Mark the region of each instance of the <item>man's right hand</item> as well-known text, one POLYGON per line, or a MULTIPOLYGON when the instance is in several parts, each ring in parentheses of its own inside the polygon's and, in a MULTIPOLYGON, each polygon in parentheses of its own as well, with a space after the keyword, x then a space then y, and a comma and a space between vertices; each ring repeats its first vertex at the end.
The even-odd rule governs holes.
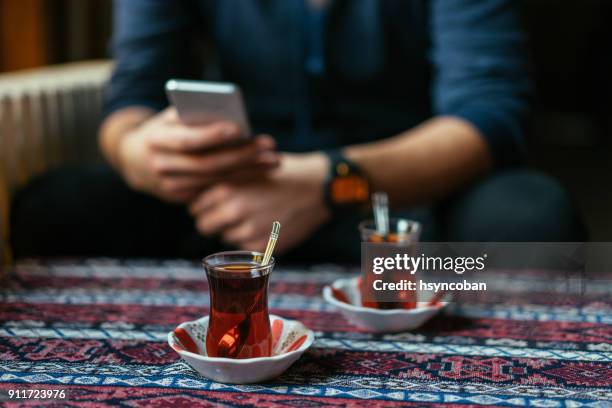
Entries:
POLYGON ((146 120, 140 125, 124 134, 117 142, 116 157, 117 166, 129 185, 136 190, 151 193, 167 201, 174 202, 188 202, 206 187, 222 178, 253 176, 279 165, 279 156, 275 151, 275 141, 269 136, 263 135, 243 142, 237 125, 227 122, 218 122, 202 126, 187 126, 181 123, 174 108, 169 108, 164 111, 146 120))

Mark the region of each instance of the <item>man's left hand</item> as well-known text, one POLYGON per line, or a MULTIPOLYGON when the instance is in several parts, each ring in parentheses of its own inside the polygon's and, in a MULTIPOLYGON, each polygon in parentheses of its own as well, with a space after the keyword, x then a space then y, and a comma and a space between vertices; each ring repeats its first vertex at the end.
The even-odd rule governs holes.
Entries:
POLYGON ((331 216, 323 201, 323 185, 327 173, 328 161, 323 154, 311 153, 309 154, 282 154, 280 167, 258 180, 244 182, 238 181, 226 181, 215 185, 204 191, 189 204, 189 211, 195 217, 197 230, 207 236, 218 234, 224 242, 245 250, 264 251, 273 221, 278 219, 282 226, 280 237, 276 249, 276 253, 282 253, 300 244, 313 234, 331 216))

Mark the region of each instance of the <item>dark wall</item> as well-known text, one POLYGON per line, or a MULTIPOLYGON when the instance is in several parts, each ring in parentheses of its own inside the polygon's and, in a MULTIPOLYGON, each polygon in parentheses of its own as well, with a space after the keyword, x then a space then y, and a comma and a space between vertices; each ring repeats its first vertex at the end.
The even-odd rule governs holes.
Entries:
MULTIPOLYGON (((540 115, 539 127, 543 122, 554 122, 554 114, 563 115, 562 121, 573 120, 576 126, 585 128, 587 134, 574 136, 583 139, 582 143, 607 142, 610 129, 612 84, 611 80, 612 66, 612 0, 521 0, 522 14, 526 29, 529 34, 534 77, 537 90, 536 114, 540 115)), ((533 137, 552 142, 580 144, 581 140, 572 140, 571 135, 564 135, 562 139, 540 134, 533 137)))
POLYGON ((612 31, 612 0, 521 0, 522 14, 529 36, 537 96, 533 124, 530 135, 529 163, 558 178, 570 192, 586 222, 590 239, 594 241, 612 241, 612 218, 609 211, 612 206, 612 189, 608 188, 612 167, 612 31))
POLYGON ((91 59, 108 58, 108 44, 112 29, 112 0, 47 0, 45 4, 48 21, 48 30, 49 64, 91 59))

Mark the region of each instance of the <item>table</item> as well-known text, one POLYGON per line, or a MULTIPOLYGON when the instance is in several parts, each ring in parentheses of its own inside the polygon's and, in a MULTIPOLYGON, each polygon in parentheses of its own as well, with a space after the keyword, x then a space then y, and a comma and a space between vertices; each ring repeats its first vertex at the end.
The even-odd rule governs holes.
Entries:
MULTIPOLYGON (((316 332, 317 342, 286 374, 271 382, 253 385, 230 385, 211 382, 190 369, 166 343, 166 333, 182 321, 195 319, 207 313, 208 297, 204 274, 197 263, 182 261, 124 261, 109 259, 88 260, 26 261, 12 267, 0 293, 0 394, 6 402, 8 389, 57 389, 66 391, 66 402, 95 406, 186 406, 223 404, 241 406, 349 406, 427 406, 442 403, 458 406, 612 407, 612 303, 608 287, 589 298, 574 296, 543 296, 538 292, 507 296, 508 290, 488 292, 481 302, 459 303, 414 332, 376 336, 356 329, 321 299, 321 286, 347 273, 343 268, 323 265, 306 269, 278 269, 273 274, 271 288, 271 312, 302 321, 316 332)), ((58 400, 21 400, 40 405, 58 403, 58 400)))

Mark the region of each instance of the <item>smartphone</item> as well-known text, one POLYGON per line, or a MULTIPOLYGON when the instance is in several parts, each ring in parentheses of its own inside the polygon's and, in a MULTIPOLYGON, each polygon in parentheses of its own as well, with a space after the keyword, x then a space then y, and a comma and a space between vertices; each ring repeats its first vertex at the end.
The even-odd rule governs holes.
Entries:
POLYGON ((235 122, 239 127, 242 135, 245 139, 251 136, 251 129, 245 109, 241 92, 238 86, 232 83, 171 79, 166 82, 166 92, 170 100, 177 110, 180 120, 187 125, 202 125, 220 120, 235 122))

